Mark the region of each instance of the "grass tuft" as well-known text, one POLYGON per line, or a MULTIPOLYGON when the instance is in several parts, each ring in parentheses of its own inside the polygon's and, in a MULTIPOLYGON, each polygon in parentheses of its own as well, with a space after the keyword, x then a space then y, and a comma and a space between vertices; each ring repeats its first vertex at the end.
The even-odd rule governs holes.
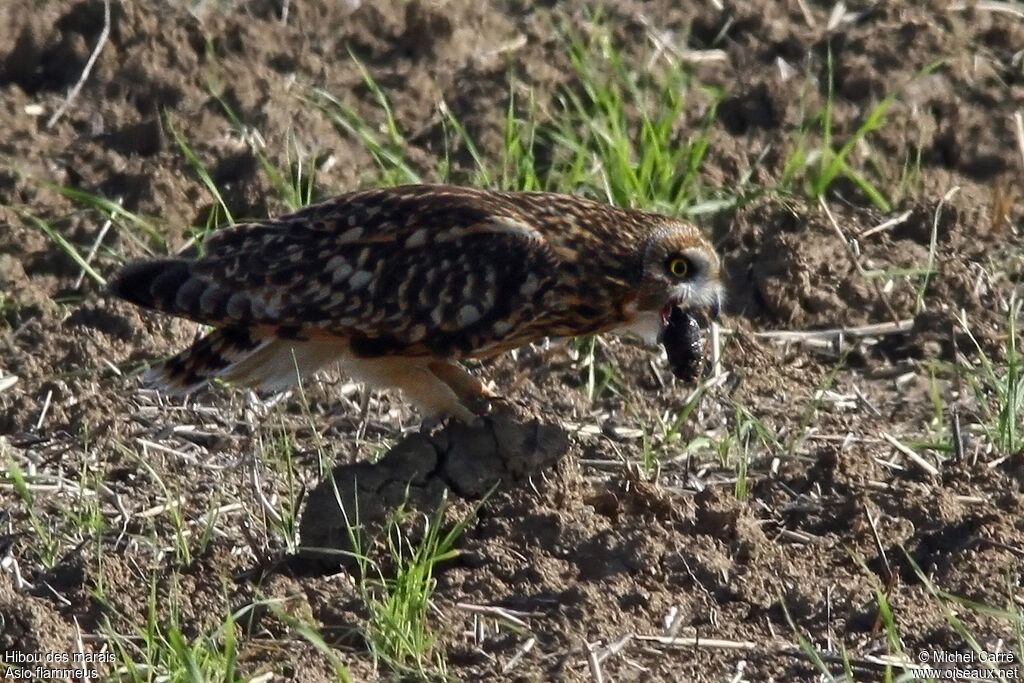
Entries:
POLYGON ((971 340, 978 354, 978 366, 961 364, 960 371, 967 381, 979 408, 983 431, 1000 454, 1009 455, 1024 452, 1024 359, 1021 354, 1018 325, 1021 319, 1022 301, 1013 296, 1008 305, 1006 342, 1004 350, 1005 362, 1001 364, 989 356, 971 330, 965 314, 961 313, 959 320, 961 327, 971 340))
POLYGON ((431 597, 436 584, 434 573, 438 565, 459 556, 455 544, 482 505, 483 499, 463 518, 446 528, 445 520, 449 506, 446 494, 432 515, 419 517, 403 504, 391 514, 383 535, 383 555, 379 560, 360 523, 358 510, 350 511, 341 508, 346 524, 351 551, 344 553, 354 559, 358 572, 359 589, 368 614, 364 636, 376 661, 381 662, 398 674, 414 674, 418 676, 446 675, 446 663, 436 647, 437 636, 430 624, 431 597))

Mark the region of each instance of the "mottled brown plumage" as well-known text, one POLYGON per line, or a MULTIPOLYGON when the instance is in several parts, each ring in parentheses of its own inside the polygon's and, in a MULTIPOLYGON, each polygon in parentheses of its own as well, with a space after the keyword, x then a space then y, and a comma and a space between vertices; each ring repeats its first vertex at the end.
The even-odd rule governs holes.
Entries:
POLYGON ((217 327, 187 351, 153 368, 150 380, 170 390, 189 391, 216 377, 264 389, 282 388, 334 359, 363 380, 403 388, 428 416, 471 417, 464 403, 487 392, 457 364, 458 359, 491 355, 549 336, 562 337, 612 330, 637 332, 653 343, 665 325, 671 302, 690 307, 719 305, 718 259, 708 241, 690 223, 650 213, 620 209, 576 197, 546 193, 504 193, 445 186, 404 186, 350 193, 275 220, 232 227, 214 234, 205 242, 205 256, 193 261, 170 259, 128 265, 111 283, 113 293, 138 304, 217 327))

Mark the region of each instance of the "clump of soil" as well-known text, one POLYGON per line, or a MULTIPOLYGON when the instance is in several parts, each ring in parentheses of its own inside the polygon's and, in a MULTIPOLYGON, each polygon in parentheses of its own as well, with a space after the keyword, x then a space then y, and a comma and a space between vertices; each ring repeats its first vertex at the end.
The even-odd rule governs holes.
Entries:
POLYGON ((555 466, 569 448, 568 434, 556 425, 542 424, 537 420, 522 422, 511 412, 482 418, 479 426, 453 423, 430 435, 418 433, 403 438, 375 463, 358 462, 340 465, 311 492, 304 509, 301 536, 305 556, 329 560, 342 555, 332 551, 355 552, 361 549, 350 547, 352 529, 372 537, 379 534, 394 511, 404 506, 428 514, 437 509, 449 492, 466 500, 479 500, 500 486, 505 490, 522 488, 529 479, 555 466))

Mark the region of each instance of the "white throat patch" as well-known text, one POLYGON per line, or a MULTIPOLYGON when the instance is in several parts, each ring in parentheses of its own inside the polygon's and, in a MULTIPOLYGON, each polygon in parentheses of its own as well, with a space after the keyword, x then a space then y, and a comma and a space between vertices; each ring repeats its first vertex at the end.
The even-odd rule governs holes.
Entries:
POLYGON ((641 311, 636 314, 632 323, 628 325, 610 331, 615 334, 637 337, 649 345, 656 345, 659 337, 664 327, 663 317, 660 311, 641 311))

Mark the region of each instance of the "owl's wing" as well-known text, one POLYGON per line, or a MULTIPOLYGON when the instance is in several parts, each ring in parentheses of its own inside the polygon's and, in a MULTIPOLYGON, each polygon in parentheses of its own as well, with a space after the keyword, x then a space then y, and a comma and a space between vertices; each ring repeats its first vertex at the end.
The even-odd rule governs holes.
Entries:
POLYGON ((269 325, 294 328, 297 336, 317 330, 350 337, 364 355, 376 355, 416 345, 437 353, 478 348, 482 340, 501 336, 521 321, 530 319, 555 280, 557 266, 552 252, 538 231, 516 219, 502 216, 454 216, 449 225, 412 223, 397 229, 366 231, 332 216, 333 228, 314 216, 297 223, 291 216, 277 222, 236 227, 217 233, 206 244, 206 256, 194 262, 168 261, 129 266, 119 277, 114 290, 140 304, 218 326, 269 325))

